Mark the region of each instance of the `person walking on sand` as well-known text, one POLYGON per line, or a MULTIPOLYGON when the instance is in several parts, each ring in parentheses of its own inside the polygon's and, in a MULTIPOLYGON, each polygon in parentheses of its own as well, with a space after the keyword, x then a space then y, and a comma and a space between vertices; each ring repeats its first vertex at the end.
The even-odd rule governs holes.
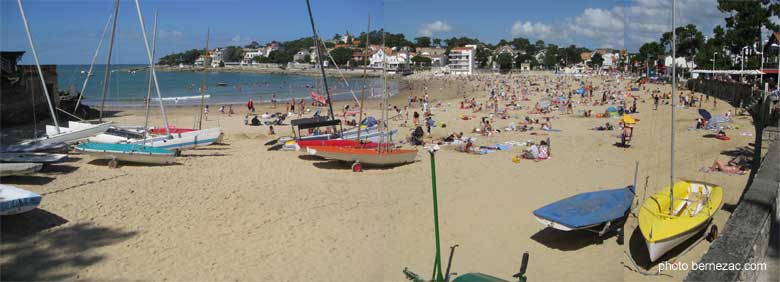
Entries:
POLYGON ((208 122, 209 105, 205 105, 204 112, 205 118, 208 122))

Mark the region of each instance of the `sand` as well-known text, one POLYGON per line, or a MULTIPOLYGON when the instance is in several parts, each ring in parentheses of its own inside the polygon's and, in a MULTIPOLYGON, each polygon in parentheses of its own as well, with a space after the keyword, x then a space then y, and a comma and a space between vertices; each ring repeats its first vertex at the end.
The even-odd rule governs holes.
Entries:
MULTIPOLYGON (((104 280, 247 281, 404 281, 403 267, 429 278, 435 254, 429 154, 420 148, 417 162, 403 166, 352 173, 348 164, 309 158, 298 152, 268 151, 264 142, 290 133, 289 126, 276 127, 277 136, 269 136, 268 128, 243 126, 245 107, 236 104, 234 116, 221 115, 214 106, 204 126, 221 126, 225 134, 224 144, 185 151, 174 166, 152 166, 122 164, 115 170, 85 155, 71 154, 69 163, 52 166, 31 177, 6 177, 1 181, 45 195, 39 210, 2 219, 2 275, 4 280, 104 280)), ((633 182, 635 162, 639 161, 638 202, 669 184, 670 109, 667 105, 653 112, 651 99, 639 103, 639 121, 631 148, 615 147, 618 131, 594 131, 588 129, 614 120, 557 115, 552 124, 562 131, 543 136, 522 132, 504 132, 487 138, 469 133, 479 122, 458 120, 460 114, 472 115, 470 110, 459 110, 461 91, 484 102, 487 90, 460 79, 425 79, 408 77, 410 87, 392 99, 391 105, 405 104, 407 94, 423 96, 425 84, 434 103, 441 101, 446 110, 434 109, 435 119, 448 126, 432 128, 435 138, 461 131, 477 138, 476 145, 552 138, 552 159, 544 161, 510 161, 522 148, 482 155, 464 154, 444 145, 436 155, 442 251, 445 263, 451 245, 458 244, 451 271, 459 273, 484 272, 511 281, 524 251, 530 252, 528 278, 540 281, 572 281, 586 277, 600 281, 681 281, 686 271, 668 272, 668 276, 644 276, 634 272, 628 255, 635 256, 645 271, 655 272, 656 266, 642 261, 644 247, 635 216, 627 219, 625 245, 618 245, 614 236, 602 239, 588 232, 560 232, 543 228, 532 216, 533 209, 583 191, 623 187, 633 182)), ((718 183, 725 188, 724 208, 715 215, 715 222, 722 230, 746 183, 747 177, 699 172, 715 159, 728 160, 727 152, 747 146, 754 139, 739 132, 754 133, 748 116, 736 117, 730 142, 701 137, 709 132, 688 130, 698 115, 696 109, 677 110, 676 177, 718 183)), ((189 128, 197 112, 193 107, 168 108, 170 123, 189 128)), ((141 109, 124 109, 109 119, 120 124, 144 124, 141 109)), ((710 244, 704 241, 676 261, 697 261, 710 244)), ((717 115, 733 109, 721 101, 714 110, 711 101, 703 107, 717 115)), ((392 122, 401 135, 407 136, 411 127, 401 127, 401 120, 392 122)), ((574 111, 591 108, 597 113, 607 108, 578 105, 574 111)), ((496 120, 496 127, 505 128, 512 120, 496 120)), ((648 89, 669 90, 669 86, 649 85, 648 89)), ((541 95, 536 94, 523 105, 532 105, 541 95)), ((509 113, 524 118, 527 109, 509 113)), ((154 113, 153 124, 162 124, 158 113, 154 113)), ((274 111, 263 104, 258 112, 274 111)), ((378 110, 377 100, 366 106, 378 110)), ((593 78, 595 86, 603 79, 593 78)))

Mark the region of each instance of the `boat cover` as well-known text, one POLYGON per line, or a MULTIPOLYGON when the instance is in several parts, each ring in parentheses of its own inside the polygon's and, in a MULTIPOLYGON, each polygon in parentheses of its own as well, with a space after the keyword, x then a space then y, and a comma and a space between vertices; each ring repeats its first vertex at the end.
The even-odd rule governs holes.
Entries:
POLYGON ((555 202, 533 211, 533 214, 538 217, 561 224, 572 229, 582 228, 599 224, 615 220, 625 216, 631 205, 634 194, 634 187, 630 185, 624 188, 581 193, 555 202))

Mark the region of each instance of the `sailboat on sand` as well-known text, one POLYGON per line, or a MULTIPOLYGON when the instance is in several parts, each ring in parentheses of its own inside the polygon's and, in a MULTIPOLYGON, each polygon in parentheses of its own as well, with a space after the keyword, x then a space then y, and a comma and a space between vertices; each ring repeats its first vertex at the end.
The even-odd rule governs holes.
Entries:
MULTIPOLYGON (((328 159, 352 162, 356 165, 362 164, 380 166, 391 166, 404 164, 414 162, 417 155, 417 149, 398 149, 390 147, 386 139, 386 135, 381 135, 379 142, 381 145, 375 149, 369 148, 357 148, 326 146, 310 146, 306 149, 308 154, 322 157, 328 159)), ((382 132, 388 132, 387 106, 387 83, 385 61, 383 64, 383 80, 382 101, 381 105, 382 109, 382 121, 381 128, 382 132)), ((315 38, 318 36, 312 20, 312 28, 315 38)), ((308 13, 312 14, 310 8, 308 13)))
MULTIPOLYGON (((677 86, 676 69, 676 64, 672 64, 671 131, 671 140, 670 185, 647 199, 642 205, 638 215, 639 227, 646 244, 651 261, 656 261, 670 250, 696 235, 707 227, 712 220, 713 215, 720 209, 723 202, 723 188, 717 185, 696 181, 680 181, 675 183, 674 175, 675 113, 675 94, 677 86)), ((676 34, 673 28, 672 41, 672 57, 676 57, 676 34)), ((674 27, 675 17, 674 13, 676 1, 672 5, 672 26, 674 27)))

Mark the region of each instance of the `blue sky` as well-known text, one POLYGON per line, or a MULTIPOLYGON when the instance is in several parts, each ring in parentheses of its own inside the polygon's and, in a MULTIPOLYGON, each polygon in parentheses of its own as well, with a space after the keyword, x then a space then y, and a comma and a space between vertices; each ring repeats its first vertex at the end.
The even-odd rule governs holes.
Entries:
MULTIPOLYGON (((476 37, 485 42, 494 43, 503 38, 526 37, 533 41, 540 39, 558 44, 575 44, 592 48, 604 47, 636 49, 644 42, 658 38, 662 32, 670 29, 671 0, 554 0, 530 0, 526 1, 496 0, 473 1, 457 0, 312 0, 312 6, 320 33, 329 39, 336 33, 359 33, 365 29, 367 13, 372 15, 372 27, 385 26, 389 32, 402 32, 410 39, 423 35, 444 38, 455 36, 476 37)), ((264 43, 274 40, 283 41, 311 35, 305 0, 263 1, 234 0, 222 1, 190 0, 150 0, 141 2, 148 33, 151 33, 153 10, 159 10, 158 56, 193 48, 203 48, 207 28, 211 29, 211 46, 244 45, 254 40, 264 43)), ((82 1, 26 0, 24 4, 42 64, 88 64, 112 9, 113 1, 104 0, 82 1)), ((129 0, 121 0, 114 57, 114 63, 145 63, 146 56, 134 2, 129 0)), ((33 63, 16 0, 0 0, 0 50, 28 50, 21 63, 33 63)), ((710 34, 714 26, 723 22, 723 14, 718 11, 715 0, 684 0, 677 4, 679 24, 694 23, 706 34, 710 34)), ((98 62, 105 62, 107 38, 98 62)))

